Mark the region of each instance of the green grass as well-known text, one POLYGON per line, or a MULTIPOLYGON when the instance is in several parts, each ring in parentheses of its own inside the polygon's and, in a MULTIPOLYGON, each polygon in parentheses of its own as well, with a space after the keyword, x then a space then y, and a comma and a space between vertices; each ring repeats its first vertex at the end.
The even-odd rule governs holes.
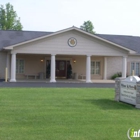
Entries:
POLYGON ((140 111, 132 106, 130 105, 114 101, 114 89, 107 89, 85 88, 25 88, 1 88, 0 91, 0 140, 119 140, 126 140, 128 139, 126 135, 128 129, 131 127, 135 129, 140 129, 140 111))

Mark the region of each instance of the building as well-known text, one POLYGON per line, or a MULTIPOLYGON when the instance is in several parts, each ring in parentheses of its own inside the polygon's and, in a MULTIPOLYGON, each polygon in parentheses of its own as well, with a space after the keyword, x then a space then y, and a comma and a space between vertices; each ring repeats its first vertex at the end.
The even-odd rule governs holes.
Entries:
POLYGON ((91 82, 92 79, 110 79, 112 75, 118 72, 122 72, 122 76, 131 75, 133 69, 136 75, 140 75, 140 37, 128 36, 117 35, 113 35, 91 34, 80 29, 75 27, 71 27, 57 32, 48 32, 26 31, 0 31, 0 79, 3 79, 5 76, 5 69, 7 66, 8 72, 8 78, 10 82, 14 82, 18 79, 38 78, 38 74, 42 74, 42 78, 50 78, 50 82, 56 82, 56 77, 63 78, 67 78, 68 68, 68 64, 71 64, 72 68, 72 73, 76 73, 79 78, 85 76, 86 82, 91 82))

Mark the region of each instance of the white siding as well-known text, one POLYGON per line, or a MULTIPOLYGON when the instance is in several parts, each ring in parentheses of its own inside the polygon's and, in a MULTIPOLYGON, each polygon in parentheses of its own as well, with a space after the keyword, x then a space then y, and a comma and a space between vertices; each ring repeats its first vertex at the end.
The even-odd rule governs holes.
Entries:
POLYGON ((20 53, 25 53, 44 54, 67 54, 72 55, 70 54, 77 55, 88 55, 105 56, 119 56, 126 55, 127 53, 127 51, 122 50, 124 49, 117 48, 117 47, 104 42, 100 40, 94 39, 94 38, 78 32, 76 31, 67 31, 69 32, 61 33, 61 34, 50 37, 30 43, 15 47, 13 50, 13 52, 20 53), (67 42, 69 38, 70 38, 73 37, 77 39, 77 46, 75 47, 70 47, 67 42))

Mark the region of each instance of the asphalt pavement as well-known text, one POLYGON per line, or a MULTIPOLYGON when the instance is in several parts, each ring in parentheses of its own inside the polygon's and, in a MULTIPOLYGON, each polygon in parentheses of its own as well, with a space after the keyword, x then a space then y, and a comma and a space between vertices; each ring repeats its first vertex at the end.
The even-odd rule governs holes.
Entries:
POLYGON ((58 82, 56 83, 37 82, 6 82, 8 83, 4 82, 0 82, 0 88, 13 88, 17 87, 16 88, 20 87, 27 88, 114 88, 115 86, 115 84, 113 83, 61 83, 63 82, 59 83, 58 82))

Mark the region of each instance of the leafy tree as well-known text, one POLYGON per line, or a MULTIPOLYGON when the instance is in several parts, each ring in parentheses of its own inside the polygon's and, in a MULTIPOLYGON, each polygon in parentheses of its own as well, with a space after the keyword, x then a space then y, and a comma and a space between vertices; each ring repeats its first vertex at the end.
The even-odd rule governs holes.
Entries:
POLYGON ((8 2, 5 6, 5 9, 3 5, 0 6, 0 30, 22 30, 23 27, 20 22, 20 18, 17 17, 16 11, 14 11, 13 6, 9 3, 8 2))
POLYGON ((91 21, 87 20, 89 21, 84 21, 83 25, 79 27, 81 28, 81 29, 90 33, 94 34, 96 32, 92 30, 94 29, 94 27, 91 21))

